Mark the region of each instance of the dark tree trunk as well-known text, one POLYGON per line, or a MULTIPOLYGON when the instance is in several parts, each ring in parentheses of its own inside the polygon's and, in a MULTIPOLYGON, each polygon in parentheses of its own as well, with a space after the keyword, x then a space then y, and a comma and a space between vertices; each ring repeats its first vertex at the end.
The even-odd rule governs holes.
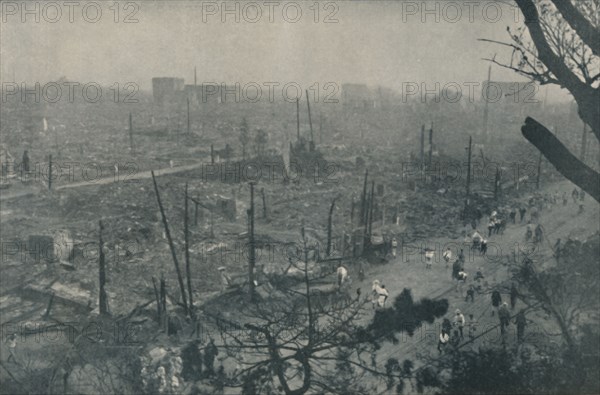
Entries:
POLYGON ((600 175, 578 159, 544 126, 532 118, 527 117, 525 124, 521 129, 524 137, 537 147, 550 163, 563 175, 568 179, 586 192, 596 200, 600 202, 600 175))

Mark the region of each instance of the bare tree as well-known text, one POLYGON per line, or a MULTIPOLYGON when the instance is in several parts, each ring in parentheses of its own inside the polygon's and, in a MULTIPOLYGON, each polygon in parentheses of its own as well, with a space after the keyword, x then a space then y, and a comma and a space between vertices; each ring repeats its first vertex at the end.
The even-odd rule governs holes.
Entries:
MULTIPOLYGON (((508 30, 511 41, 506 43, 489 40, 483 40, 506 46, 512 49, 511 62, 500 62, 493 59, 488 59, 501 66, 512 70, 542 85, 549 84, 556 84, 568 90, 576 101, 580 118, 590 126, 596 138, 600 140, 600 110, 599 65, 600 41, 599 16, 600 4, 597 0, 587 1, 555 0, 515 0, 525 19, 525 26, 515 31, 508 30)), ((545 157, 567 178, 600 202, 600 175, 572 154, 568 150, 547 128, 528 116, 522 129, 523 136, 540 150, 545 157)))
POLYGON ((596 235, 584 243, 574 240, 568 240, 559 252, 561 257, 554 266, 542 270, 534 260, 527 258, 514 269, 514 279, 520 283, 519 298, 532 308, 540 308, 552 317, 558 326, 562 336, 569 349, 574 350, 576 346, 577 331, 581 326, 579 322, 581 317, 597 311, 600 306, 600 268, 597 264, 597 257, 600 252, 599 244, 600 236, 596 235))
POLYGON ((361 320, 367 300, 359 295, 353 299, 346 286, 339 290, 333 285, 317 288, 316 284, 321 283, 325 277, 315 272, 308 262, 308 249, 303 230, 304 258, 291 264, 304 275, 299 284, 270 278, 276 290, 261 303, 246 305, 236 313, 239 321, 235 324, 224 320, 217 321, 223 342, 223 347, 229 355, 238 361, 242 369, 237 372, 230 385, 243 387, 243 393, 268 393, 273 391, 297 395, 318 391, 333 393, 371 393, 373 388, 365 388, 366 383, 386 385, 390 377, 403 380, 406 372, 377 366, 376 353, 381 346, 381 342, 394 339, 393 334, 403 331, 410 331, 420 326, 422 321, 430 321, 446 313, 448 305, 447 300, 433 301, 429 300, 413 303, 408 289, 395 301, 392 307, 377 311, 375 321, 361 320), (383 321, 388 321, 384 328, 379 324, 383 321))

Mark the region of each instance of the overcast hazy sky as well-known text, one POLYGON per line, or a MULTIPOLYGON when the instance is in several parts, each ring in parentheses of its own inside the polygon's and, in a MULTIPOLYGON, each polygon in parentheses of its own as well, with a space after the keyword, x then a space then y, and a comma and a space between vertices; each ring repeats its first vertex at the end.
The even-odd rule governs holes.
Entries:
MULTIPOLYGON (((83 2, 73 10, 73 23, 69 23, 69 8, 60 1, 62 15, 57 23, 48 23, 56 16, 56 10, 41 3, 39 24, 34 21, 35 15, 28 15, 25 24, 21 20, 24 3, 16 1, 17 9, 4 2, 1 31, 1 68, 3 81, 12 81, 13 73, 17 82, 48 81, 64 76, 71 80, 81 82, 95 81, 104 84, 135 82, 143 89, 149 89, 153 76, 176 76, 185 78, 187 84, 193 82, 193 67, 197 65, 199 82, 296 82, 307 85, 317 82, 355 82, 401 88, 403 82, 463 82, 480 81, 486 79, 488 64, 482 58, 491 56, 502 49, 489 43, 477 42, 477 38, 507 39, 506 26, 514 26, 521 15, 506 4, 497 7, 486 2, 452 1, 402 2, 380 1, 338 1, 331 4, 320 3, 319 21, 315 24, 314 2, 298 2, 302 11, 299 22, 293 23, 284 20, 284 8, 287 4, 287 19, 292 20, 296 13, 293 5, 283 1, 274 7, 273 22, 269 21, 269 6, 258 0, 262 15, 255 24, 245 21, 256 17, 256 8, 243 2, 227 2, 229 8, 239 7, 239 24, 231 14, 222 22, 222 2, 182 1, 138 2, 139 10, 120 2, 119 23, 114 22, 115 14, 110 2, 98 1, 103 13, 96 24, 88 22, 82 17, 83 2), (137 23, 123 23, 123 19, 134 10, 137 23), (337 23, 324 23, 323 19, 334 10, 337 23), (425 15, 426 8, 435 12, 425 15), (216 15, 209 15, 217 6, 216 15), (498 9, 502 14, 498 21, 498 9)), ((522 80, 512 73, 495 67, 492 76, 493 80, 522 80)), ((94 19, 97 11, 93 5, 87 8, 87 19, 94 19)))

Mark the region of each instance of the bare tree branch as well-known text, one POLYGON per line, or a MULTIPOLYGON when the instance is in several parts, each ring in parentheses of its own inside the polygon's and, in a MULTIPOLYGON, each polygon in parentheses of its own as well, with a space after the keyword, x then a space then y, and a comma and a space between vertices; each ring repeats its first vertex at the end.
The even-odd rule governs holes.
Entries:
POLYGON ((575 99, 579 106, 579 113, 582 119, 591 126, 596 137, 600 140, 600 91, 582 82, 577 76, 565 63, 561 58, 554 53, 548 42, 541 26, 539 14, 535 4, 532 0, 515 0, 525 18, 525 24, 538 51, 538 57, 544 64, 556 77, 560 81, 561 85, 569 90, 575 99))
POLYGON ((567 22, 576 32, 582 40, 592 51, 596 56, 600 56, 600 33, 577 9, 571 2, 570 0, 551 0, 552 2, 567 22))

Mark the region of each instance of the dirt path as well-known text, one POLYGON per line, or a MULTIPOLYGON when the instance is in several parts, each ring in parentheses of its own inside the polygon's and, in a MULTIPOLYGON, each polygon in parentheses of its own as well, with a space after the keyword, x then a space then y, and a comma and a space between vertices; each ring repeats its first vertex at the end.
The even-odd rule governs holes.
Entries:
MULTIPOLYGON (((126 183, 134 183, 138 180, 151 178, 151 170, 143 171, 130 174, 123 170, 121 174, 114 175, 111 177, 105 177, 92 180, 68 183, 60 185, 56 185, 52 190, 61 190, 91 186, 105 185, 119 182, 126 183)), ((39 182, 33 183, 26 187, 13 190, 15 191, 5 190, 0 191, 0 201, 5 201, 38 193, 46 187, 39 182)), ((191 164, 154 170, 155 176, 160 176, 179 173, 197 169, 205 165, 205 162, 191 164)))

